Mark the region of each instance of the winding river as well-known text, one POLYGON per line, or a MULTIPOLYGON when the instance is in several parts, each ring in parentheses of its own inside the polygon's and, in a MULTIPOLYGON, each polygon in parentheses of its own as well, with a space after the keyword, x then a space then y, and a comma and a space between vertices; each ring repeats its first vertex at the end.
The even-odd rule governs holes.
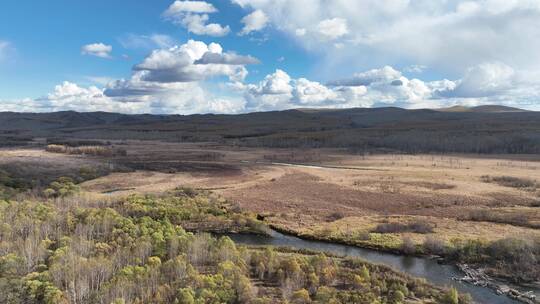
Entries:
MULTIPOLYGON (((454 286, 461 292, 470 294, 473 298, 475 302, 485 304, 494 304, 521 303, 505 296, 499 296, 489 289, 459 282, 452 280, 452 277, 460 277, 464 275, 454 266, 441 264, 434 260, 426 258, 405 256, 351 246, 318 241, 306 240, 294 236, 286 235, 272 230, 271 236, 266 236, 246 234, 233 234, 227 235, 237 243, 248 245, 260 245, 285 246, 297 249, 306 249, 327 252, 341 256, 358 257, 373 263, 388 265, 395 269, 413 276, 425 278, 429 282, 438 286, 454 286)), ((538 295, 540 290, 537 288, 532 290, 538 295)))

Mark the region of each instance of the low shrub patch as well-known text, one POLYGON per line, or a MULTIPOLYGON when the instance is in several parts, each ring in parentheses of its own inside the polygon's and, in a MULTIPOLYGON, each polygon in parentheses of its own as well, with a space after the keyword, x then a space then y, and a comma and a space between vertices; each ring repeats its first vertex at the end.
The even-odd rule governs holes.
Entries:
POLYGON ((498 184, 502 186, 521 189, 534 189, 538 188, 538 184, 536 180, 525 178, 514 177, 510 176, 502 176, 492 177, 488 175, 481 176, 481 181, 488 183, 494 183, 498 184))
POLYGON ((386 233, 397 233, 410 232, 423 234, 432 233, 435 226, 431 223, 421 220, 416 220, 416 221, 404 224, 400 223, 383 223, 378 225, 372 232, 385 234, 386 233))

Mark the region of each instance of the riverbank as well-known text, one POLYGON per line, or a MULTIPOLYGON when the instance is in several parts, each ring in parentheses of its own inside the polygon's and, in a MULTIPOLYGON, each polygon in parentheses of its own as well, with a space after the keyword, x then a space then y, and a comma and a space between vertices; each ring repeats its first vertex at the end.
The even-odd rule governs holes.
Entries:
MULTIPOLYGON (((329 237, 325 238, 320 238, 314 235, 302 234, 290 229, 277 225, 269 224, 274 231, 308 241, 322 242, 330 244, 338 244, 360 248, 399 256, 410 257, 414 257, 420 259, 427 259, 435 261, 439 264, 444 264, 457 268, 461 273, 450 278, 453 280, 462 282, 490 290, 495 294, 508 297, 521 303, 534 304, 540 303, 538 296, 531 290, 524 291, 528 288, 519 284, 520 290, 510 287, 507 284, 489 276, 485 272, 467 265, 459 263, 443 256, 428 254, 420 252, 408 253, 403 250, 381 246, 376 246, 362 242, 353 242, 342 239, 329 237)), ((540 288, 533 288, 538 292, 540 288)))
POLYGON ((540 303, 536 296, 532 291, 524 292, 520 291, 505 284, 495 281, 487 275, 483 269, 477 269, 473 268, 466 264, 459 264, 458 262, 457 267, 466 275, 460 278, 458 277, 453 278, 453 279, 471 284, 478 286, 489 288, 493 290, 499 295, 505 295, 520 302, 528 304, 535 304, 540 303))
MULTIPOLYGON (((293 229, 290 229, 284 226, 280 225, 272 224, 268 224, 269 227, 274 230, 281 233, 293 236, 307 240, 320 241, 330 243, 334 243, 358 247, 373 250, 400 255, 405 255, 402 249, 386 246, 380 245, 359 240, 351 240, 340 238, 336 238, 329 235, 325 236, 317 236, 309 234, 300 233, 293 229)), ((415 253, 407 254, 410 256, 426 257, 427 255, 415 253)))
POLYGON ((0 200, 0 230, 7 254, 0 254, 0 303, 242 303, 272 304, 287 303, 303 304, 390 303, 424 304, 429 303, 451 303, 472 304, 467 295, 459 292, 454 288, 437 285, 395 270, 386 265, 372 263, 346 255, 332 256, 316 251, 275 250, 273 245, 263 248, 239 246, 228 237, 215 237, 206 231, 224 232, 232 236, 244 236, 262 239, 273 239, 263 234, 238 234, 259 227, 258 221, 249 214, 231 212, 226 203, 206 193, 195 193, 186 189, 158 195, 134 195, 107 202, 79 200, 77 196, 66 197, 61 200, 0 200), (41 244, 36 251, 44 254, 28 260, 28 250, 18 245, 24 234, 22 227, 28 227, 37 232, 26 236, 26 243, 41 244), (56 228, 56 234, 49 233, 52 226, 56 228), (70 286, 77 286, 75 294, 70 286), (187 232, 193 230, 201 233, 187 232))
POLYGON ((453 219, 428 216, 390 215, 360 216, 347 216, 336 219, 330 218, 326 220, 304 216, 293 216, 269 214, 265 214, 265 221, 273 227, 281 231, 306 238, 339 243, 390 252, 409 255, 440 255, 452 261, 487 267, 491 276, 509 280, 513 282, 526 283, 540 281, 540 273, 533 271, 540 266, 536 261, 540 260, 540 236, 539 232, 529 233, 532 229, 525 229, 505 224, 482 223, 459 221, 453 219), (456 231, 452 229, 458 222, 462 227, 456 231), (490 238, 496 234, 500 235, 496 238, 490 238))

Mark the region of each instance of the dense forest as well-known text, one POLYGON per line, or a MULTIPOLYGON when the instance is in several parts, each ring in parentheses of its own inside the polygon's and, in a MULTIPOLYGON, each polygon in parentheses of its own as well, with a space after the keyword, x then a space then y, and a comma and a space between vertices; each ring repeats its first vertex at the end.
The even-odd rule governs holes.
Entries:
POLYGON ((206 141, 245 146, 289 148, 294 147, 332 147, 347 148, 359 152, 392 150, 411 153, 448 152, 475 153, 540 153, 540 112, 530 112, 517 109, 496 107, 478 107, 459 112, 435 110, 408 110, 397 108, 390 108, 326 110, 293 110, 232 115, 129 115, 99 112, 89 113, 63 112, 36 114, 0 112, 0 141, 3 146, 25 145, 36 137, 48 138, 52 144, 71 139, 93 139, 118 140, 127 139, 160 140, 179 142, 197 142, 206 141))
POLYGON ((79 188, 66 177, 49 185, 42 196, 0 200, 0 303, 107 303, 382 303, 467 303, 469 298, 458 295, 455 289, 445 290, 432 287, 422 280, 409 277, 382 266, 369 264, 359 260, 346 259, 307 252, 296 252, 284 249, 262 248, 238 246, 228 238, 200 232, 213 232, 220 227, 232 231, 264 233, 264 226, 250 215, 241 212, 217 196, 188 189, 178 189, 162 195, 134 195, 119 199, 100 199, 77 194, 79 188), (199 233, 188 232, 188 228, 199 233))

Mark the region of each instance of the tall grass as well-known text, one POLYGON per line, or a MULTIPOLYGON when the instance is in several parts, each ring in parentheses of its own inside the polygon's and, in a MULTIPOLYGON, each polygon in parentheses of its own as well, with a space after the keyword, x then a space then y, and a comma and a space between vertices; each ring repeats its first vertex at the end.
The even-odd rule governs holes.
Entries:
POLYGON ((433 224, 426 221, 421 220, 417 220, 410 223, 403 224, 405 223, 384 223, 380 224, 371 232, 384 234, 387 233, 397 233, 410 232, 424 234, 432 233, 434 228, 433 224))
POLYGON ((508 176, 493 176, 485 175, 481 177, 481 181, 488 183, 494 183, 498 184, 502 186, 521 189, 529 189, 534 190, 539 187, 538 181, 531 179, 527 178, 523 178, 508 176))
POLYGON ((522 211, 517 213, 509 213, 501 212, 494 210, 475 210, 471 211, 468 215, 461 218, 463 220, 475 221, 482 222, 491 222, 496 223, 507 224, 537 229, 540 228, 540 225, 533 222, 531 222, 531 217, 526 211, 522 211))
POLYGON ((107 157, 116 156, 126 156, 128 152, 124 149, 111 147, 99 146, 85 146, 73 147, 62 145, 51 144, 46 146, 46 152, 66 154, 81 155, 87 155, 107 157))

